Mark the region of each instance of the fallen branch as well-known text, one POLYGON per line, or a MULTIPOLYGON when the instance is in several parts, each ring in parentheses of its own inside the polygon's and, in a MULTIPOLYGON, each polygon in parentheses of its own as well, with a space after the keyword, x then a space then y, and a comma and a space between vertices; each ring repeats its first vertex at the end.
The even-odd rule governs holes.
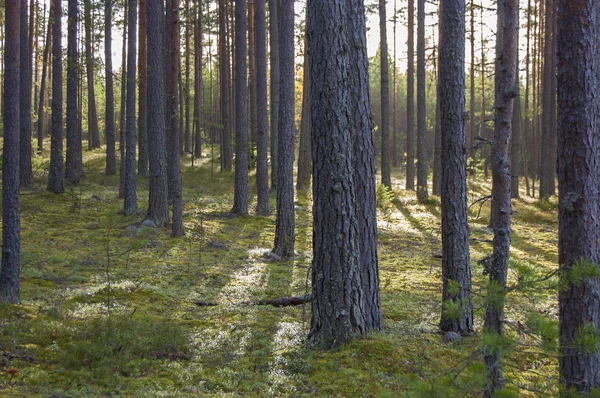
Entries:
MULTIPOLYGON (((241 302, 236 304, 241 305, 256 306, 254 305, 263 306, 268 305, 278 307, 295 306, 302 305, 308 303, 312 301, 312 294, 305 294, 307 295, 298 296, 284 297, 273 299, 269 299, 261 300, 257 302, 241 302)), ((195 301, 194 304, 201 307, 211 307, 220 305, 218 303, 214 302, 195 301)))

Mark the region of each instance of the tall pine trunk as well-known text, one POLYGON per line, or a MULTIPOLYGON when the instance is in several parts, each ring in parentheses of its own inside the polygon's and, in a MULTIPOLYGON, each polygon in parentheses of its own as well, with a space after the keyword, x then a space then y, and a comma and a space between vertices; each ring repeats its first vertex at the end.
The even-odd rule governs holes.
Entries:
POLYGON ((270 51, 270 122, 270 147, 271 169, 271 189, 273 190, 277 187, 278 181, 278 152, 279 106, 280 78, 279 37, 279 25, 278 0, 268 0, 269 10, 269 29, 270 51))
POLYGON ((112 61, 112 34, 113 0, 105 0, 105 63, 106 85, 105 133, 106 137, 106 166, 105 175, 114 175, 116 172, 115 134, 114 95, 114 85, 112 61))
POLYGON ((428 174, 428 161, 426 141, 426 111, 425 74, 425 0, 417 0, 418 7, 417 14, 417 115, 417 197, 419 201, 425 201, 428 197, 428 188, 427 184, 428 174))
POLYGON ((269 195, 268 156, 268 120, 267 97, 267 50, 265 0, 256 0, 255 7, 255 36, 256 77, 257 93, 257 191, 257 206, 256 213, 259 215, 266 215, 270 213, 269 195))
POLYGON ((124 211, 125 215, 137 214, 136 169, 136 111, 135 107, 136 93, 136 42, 137 6, 137 0, 128 0, 128 28, 129 34, 128 38, 127 59, 126 121, 125 171, 124 202, 124 211))
MULTIPOLYGON (((31 187, 33 176, 31 160, 31 136, 32 86, 31 45, 31 40, 28 30, 28 19, 27 0, 21 0, 20 11, 20 86, 19 107, 20 111, 19 168, 20 187, 31 187)), ((33 9, 30 11, 32 16, 34 12, 33 9)))
POLYGON ((48 181, 48 190, 55 193, 64 193, 63 138, 63 95, 62 90, 63 86, 62 81, 62 26, 61 22, 62 16, 61 0, 53 0, 53 11, 51 20, 53 25, 52 32, 52 39, 53 43, 52 50, 52 108, 51 153, 48 181))
POLYGON ((388 55, 387 36, 386 0, 379 0, 379 14, 380 36, 380 69, 381 101, 381 172, 382 184, 391 189, 390 155, 389 140, 389 69, 388 55))
POLYGON ((411 190, 415 190, 415 185, 414 181, 415 175, 414 164, 415 156, 414 141, 415 143, 414 120, 414 38, 414 0, 408 0, 408 20, 407 63, 407 135, 406 150, 407 154, 406 175, 406 189, 411 190))
POLYGON ((94 59, 92 41, 92 31, 91 0, 84 0, 84 13, 85 35, 86 70, 87 74, 88 102, 88 147, 91 149, 100 148, 100 143, 95 96, 94 77, 94 59))
POLYGON ((140 0, 139 3, 140 8, 139 13, 139 47, 138 60, 139 82, 139 95, 138 144, 138 150, 139 154, 138 163, 138 175, 141 177, 148 177, 148 104, 147 100, 148 94, 148 80, 147 57, 147 48, 148 44, 147 37, 147 0, 140 0))
POLYGON ((77 94, 78 78, 77 30, 78 24, 78 6, 76 0, 68 0, 68 15, 67 82, 67 94, 66 129, 67 143, 66 164, 65 177, 68 183, 73 184, 79 184, 81 176, 81 169, 79 168, 80 160, 78 149, 79 144, 78 123, 78 98, 77 94))
POLYGON ((303 72, 303 90, 301 116, 299 152, 298 160, 297 181, 296 188, 299 190, 305 189, 310 183, 311 170, 312 166, 311 159, 311 125, 310 102, 310 84, 309 61, 306 38, 305 39, 305 48, 303 72))

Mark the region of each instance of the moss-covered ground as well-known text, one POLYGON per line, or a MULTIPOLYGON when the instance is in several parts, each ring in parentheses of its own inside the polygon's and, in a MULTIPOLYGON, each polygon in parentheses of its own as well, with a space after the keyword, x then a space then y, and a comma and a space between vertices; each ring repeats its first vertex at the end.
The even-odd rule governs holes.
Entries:
MULTIPOLYGON (((122 202, 118 197, 118 176, 103 176, 104 155, 100 150, 84 154, 85 180, 59 196, 45 191, 47 159, 36 158, 35 188, 22 191, 22 306, 0 305, 0 396, 104 397, 267 396, 423 396, 440 397, 481 395, 484 373, 481 358, 486 279, 479 261, 491 252, 492 231, 488 229, 489 203, 472 206, 470 217, 476 333, 460 342, 445 343, 438 331, 441 303, 441 243, 439 198, 419 205, 413 192, 404 191, 400 173, 395 176, 393 193, 378 190, 380 279, 384 330, 326 353, 309 348, 304 344, 310 322, 310 306, 280 308, 252 305, 261 299, 304 294, 310 289, 308 278, 311 256, 311 194, 297 194, 296 245, 298 256, 294 261, 278 262, 265 257, 273 242, 275 217, 231 216, 233 172, 218 173, 218 160, 211 173, 211 158, 203 158, 192 167, 189 157, 183 160, 185 238, 171 239, 168 229, 142 228, 148 193, 148 179, 138 179, 139 215, 126 217, 121 214, 122 202)), ((526 198, 514 201, 513 247, 509 283, 514 288, 507 296, 507 340, 500 344, 505 356, 506 396, 548 396, 557 394, 557 281, 545 276, 557 268, 556 204, 526 198)), ((469 179, 469 201, 489 194, 490 184, 481 177, 469 179)), ((251 173, 251 207, 255 206, 255 182, 251 173)))

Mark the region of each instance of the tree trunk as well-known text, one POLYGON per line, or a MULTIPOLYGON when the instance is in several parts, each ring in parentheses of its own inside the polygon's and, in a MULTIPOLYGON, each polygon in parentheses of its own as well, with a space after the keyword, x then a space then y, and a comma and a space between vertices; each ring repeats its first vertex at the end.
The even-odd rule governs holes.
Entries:
POLYGON ((553 121, 553 103, 555 100, 555 94, 553 90, 553 82, 556 71, 555 66, 555 58, 553 42, 554 31, 553 27, 554 11, 554 0, 546 0, 545 11, 544 50, 543 79, 542 90, 542 117, 540 171, 539 199, 546 199, 555 194, 555 165, 552 152, 553 142, 557 138, 554 136, 553 121))
POLYGON ((299 152, 296 189, 299 190, 305 189, 310 183, 311 170, 312 166, 311 161, 311 147, 310 143, 311 137, 310 95, 310 85, 309 60, 308 56, 306 36, 305 37, 305 48, 303 72, 303 91, 301 117, 300 135, 299 152))
POLYGON ((236 130, 235 150, 236 148, 235 165, 234 202, 232 213, 242 215, 248 213, 248 93, 247 70, 247 19, 246 0, 235 0, 235 76, 236 94, 235 98, 236 130))
POLYGON ((47 32, 44 49, 42 64, 42 73, 40 85, 40 90, 38 104, 38 119, 36 124, 37 134, 37 149, 39 154, 41 155, 43 151, 44 129, 44 115, 45 117, 44 107, 46 95, 45 91, 46 89, 46 85, 49 53, 52 45, 52 25, 51 21, 53 17, 52 8, 52 4, 50 7, 47 28, 47 32))
MULTIPOLYGON (((21 187, 31 187, 33 177, 31 159, 31 122, 32 100, 32 74, 30 45, 30 41, 28 30, 28 19, 27 0, 21 0, 20 9, 20 87, 19 103, 20 121, 19 127, 20 129, 19 150, 19 178, 21 187)), ((33 16, 33 8, 31 12, 33 16)))
POLYGON ((221 134, 222 139, 221 150, 221 170, 231 170, 232 166, 231 143, 231 123, 230 119, 231 115, 230 108, 230 74, 229 57, 227 49, 226 14, 225 0, 219 0, 219 48, 220 60, 219 62, 221 74, 221 123, 222 127, 221 134))
POLYGON ((127 29, 128 4, 125 0, 124 5, 123 41, 122 44, 121 81, 121 96, 120 111, 119 134, 120 169, 120 175, 119 198, 124 198, 126 171, 125 173, 126 156, 125 152, 126 138, 125 118, 126 110, 126 101, 127 81, 126 77, 127 49, 127 37, 128 27, 127 29))
POLYGON ((379 0, 379 14, 380 36, 380 49, 381 103, 381 172, 382 184, 391 189, 390 155, 389 140, 389 71, 388 58, 386 4, 386 0, 379 0))
MULTIPOLYGON (((521 157, 521 129, 522 125, 520 93, 519 64, 519 55, 517 50, 517 64, 515 82, 516 97, 514 101, 511 128, 511 158, 511 198, 519 199, 519 178, 522 174, 521 157)), ((518 47, 518 37, 517 39, 517 49, 518 47)))
POLYGON ((268 120, 267 97, 267 82, 266 27, 265 0, 255 0, 255 36, 256 75, 257 97, 257 203, 256 213, 259 215, 268 215, 270 212, 268 178, 268 120))
POLYGON ((78 97, 77 93, 78 79, 77 29, 78 25, 78 6, 76 0, 68 0, 68 28, 67 83, 67 95, 66 128, 67 144, 65 177, 68 183, 76 185, 80 183, 81 173, 81 169, 79 168, 80 160, 78 149, 79 144, 78 123, 78 97))
MULTIPOLYGON (((202 39, 203 41, 202 24, 202 0, 197 1, 198 12, 195 16, 194 29, 195 63, 195 84, 194 88, 195 92, 194 103, 194 113, 195 135, 193 143, 193 148, 194 156, 198 158, 202 157, 202 132, 201 121, 205 121, 205 116, 202 114, 203 100, 204 102, 203 93, 204 86, 203 81, 203 48, 202 39)), ((212 87, 212 78, 209 83, 212 87)))
POLYGON ((48 181, 48 190, 55 193, 64 193, 64 185, 63 178, 64 174, 63 157, 63 123, 62 62, 62 32, 61 23, 62 15, 61 0, 53 0, 53 15, 52 20, 53 26, 52 33, 53 37, 52 60, 52 123, 51 154, 48 181))
POLYGON ((471 274, 469 250, 469 229, 468 224, 466 176, 467 151, 464 90, 465 92, 465 70, 464 66, 465 52, 465 0, 444 0, 441 5, 439 83, 438 89, 441 130, 441 168, 442 172, 441 191, 442 235, 442 280, 443 284, 441 330, 445 332, 452 331, 464 335, 473 331, 473 310, 471 302, 471 274))
POLYGON ((425 0, 417 0, 418 7, 417 18, 418 22, 417 31, 417 197, 419 201, 425 201, 428 197, 428 188, 427 184, 428 170, 428 160, 426 142, 426 115, 425 78, 425 12, 424 8, 425 0))
POLYGON ((92 31, 91 0, 84 0, 85 38, 86 60, 87 81, 88 91, 88 144, 90 149, 100 148, 100 141, 98 127, 97 115, 95 99, 94 74, 94 63, 92 41, 92 31))
POLYGON ((278 0, 268 0, 269 10, 269 29, 270 51, 270 118, 271 122, 270 127, 270 147, 271 169, 271 190, 276 189, 278 182, 278 149, 279 107, 280 79, 279 36, 279 9, 278 0))
POLYGON ((280 91, 278 127, 278 170, 276 226, 274 248, 274 252, 283 258, 292 258, 294 254, 295 232, 294 234, 295 218, 293 173, 294 155, 294 139, 293 135, 294 125, 294 67, 295 63, 294 44, 294 0, 279 0, 280 22, 279 38, 280 42, 279 50, 280 72, 280 91))
POLYGON ((599 108, 597 98, 599 86, 598 66, 600 61, 597 45, 600 13, 596 1, 577 2, 558 0, 557 16, 558 106, 559 254, 561 280, 565 282, 559 292, 559 308, 561 356, 559 362, 561 383, 566 391, 579 393, 586 395, 600 386, 600 355, 597 344, 600 315, 600 283, 597 278, 599 257, 598 248, 599 187, 598 182, 598 142, 599 108))
POLYGON ((249 136, 251 145, 249 149, 249 153, 251 157, 251 164, 254 163, 254 149, 256 145, 257 137, 257 96, 256 75, 255 52, 256 52, 254 15, 255 13, 255 0, 248 0, 248 67, 249 79, 248 85, 249 101, 249 136))
POLYGON ((105 64, 106 86, 105 132, 106 138, 106 175, 114 175, 116 172, 115 133, 114 96, 113 66, 112 68, 112 10, 113 0, 105 0, 105 64))
MULTIPOLYGON (((314 203, 313 208, 313 229, 312 314, 309 342, 314 345, 327 348, 334 347, 366 333, 362 308, 362 289, 360 275, 358 244, 359 238, 356 224, 351 221, 357 207, 353 176, 352 147, 349 116, 354 113, 349 100, 350 80, 348 45, 350 33, 347 25, 348 13, 345 0, 309 0, 308 30, 311 65, 311 79, 313 83, 311 95, 313 173, 314 177, 313 192, 314 203)), ((282 47, 286 46, 285 32, 287 25, 282 23, 282 47)), ((282 7, 282 20, 286 20, 286 8, 282 7)), ((282 67, 286 57, 282 57, 282 67)))
POLYGON ((127 60, 126 124, 125 172, 124 207, 125 215, 137 214, 136 171, 136 108, 135 104, 136 100, 136 46, 137 0, 128 0, 128 30, 130 33, 128 37, 127 60))
POLYGON ((16 304, 20 303, 20 211, 19 188, 19 150, 20 120, 20 76, 21 71, 20 56, 20 30, 21 0, 6 0, 4 14, 6 34, 4 48, 4 77, 3 125, 4 129, 3 140, 2 175, 2 254, 0 270, 0 302, 16 304))
POLYGON ((166 154, 165 121, 165 83, 164 60, 162 46, 164 38, 163 21, 164 17, 161 6, 162 0, 146 0, 148 57, 148 133, 149 161, 149 201, 147 218, 151 220, 158 226, 164 226, 168 221, 169 216, 168 211, 167 165, 166 154))
POLYGON ((139 82, 139 96, 138 143, 139 147, 138 170, 139 177, 148 177, 148 99, 148 90, 147 47, 147 0, 140 0, 139 3, 140 8, 139 13, 139 49, 138 60, 139 82))
POLYGON ((350 126, 352 137, 353 164, 356 205, 355 218, 358 228, 359 271, 363 293, 362 306, 362 312, 364 316, 364 326, 366 331, 379 330, 383 327, 380 305, 378 261, 377 246, 376 192, 376 184, 374 146, 372 135, 371 105, 370 100, 369 85, 365 11, 364 0, 346 0, 347 14, 349 21, 349 48, 353 50, 349 52, 350 96, 350 107, 351 111, 350 126))
POLYGON ((397 76, 398 72, 397 67, 397 21, 398 17, 397 12, 397 1, 394 0, 393 11, 393 70, 392 77, 393 75, 392 92, 392 145, 392 167, 399 167, 398 138, 397 109, 397 76))
POLYGON ((179 140, 180 136, 178 116, 179 102, 178 79, 180 71, 180 39, 179 0, 168 0, 167 5, 166 20, 169 44, 167 48, 170 54, 168 58, 169 61, 167 75, 168 79, 167 94, 167 120, 170 122, 167 126, 167 130, 171 144, 170 162, 168 164, 168 177, 170 181, 172 190, 171 196, 172 200, 172 228, 171 235, 174 237, 184 236, 184 231, 182 217, 182 186, 180 168, 179 140))
MULTIPOLYGON (((440 86, 439 82, 440 78, 439 69, 438 71, 438 79, 436 87, 436 120, 434 138, 434 163, 432 183, 432 190, 434 195, 441 196, 442 163, 441 160, 442 143, 440 99, 440 86)), ((439 48, 441 43, 441 23, 438 22, 438 66, 440 63, 440 52, 439 48)), ((440 16, 443 2, 440 0, 438 4, 438 12, 440 16)), ((463 58, 463 64, 464 62, 464 56, 463 58)))
MULTIPOLYGON (((504 317, 504 303, 510 246, 511 218, 511 180, 509 154, 509 144, 511 136, 511 124, 515 92, 517 60, 518 12, 518 0, 501 0, 498 4, 495 86, 495 127, 491 161, 492 177, 492 227, 494 231, 493 250, 489 267, 488 304, 485 311, 484 328, 486 333, 490 333, 498 336, 502 334, 504 317)), ((487 372, 484 396, 493 397, 496 391, 503 388, 504 382, 502 373, 502 351, 497 347, 484 347, 484 360, 487 372)))
POLYGON ((186 69, 185 88, 185 93, 184 97, 185 103, 185 120, 184 147, 184 151, 191 154, 192 148, 191 123, 190 105, 191 99, 191 69, 190 56, 191 50, 190 43, 191 31, 190 14, 192 11, 190 8, 190 1, 186 0, 185 3, 186 16, 185 27, 185 65, 186 69))
POLYGON ((406 190, 415 190, 414 176, 415 172, 414 167, 415 154, 414 145, 414 97, 414 0, 408 0, 408 28, 407 81, 407 138, 406 149, 407 153, 406 178, 406 190))

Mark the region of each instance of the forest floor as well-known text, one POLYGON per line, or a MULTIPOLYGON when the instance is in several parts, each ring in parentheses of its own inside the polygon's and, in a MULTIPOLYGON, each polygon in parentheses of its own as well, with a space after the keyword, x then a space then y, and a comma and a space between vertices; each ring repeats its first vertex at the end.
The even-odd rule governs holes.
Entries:
MULTIPOLYGON (((311 193, 298 194, 296 200, 296 260, 283 262, 266 257, 273 244, 275 217, 231 216, 234 173, 218 171, 218 160, 212 173, 210 158, 203 158, 192 168, 189 157, 182 160, 185 238, 170 238, 168 229, 142 228, 148 195, 148 179, 138 178, 139 215, 124 217, 118 193, 119 176, 104 176, 104 153, 99 150, 84 153, 85 180, 61 196, 45 191, 48 158, 36 158, 35 188, 22 191, 22 306, 0 305, 0 396, 92 397, 97 396, 166 397, 193 396, 480 396, 485 371, 481 362, 483 312, 486 279, 479 261, 491 252, 492 231, 488 229, 489 201, 470 210, 471 245, 477 332, 459 342, 444 343, 438 328, 441 306, 441 241, 439 200, 435 197, 426 204, 418 204, 414 193, 402 190, 401 173, 395 175, 393 194, 378 190, 380 280, 384 330, 325 353, 304 345, 310 322, 310 305, 280 308, 255 305, 258 300, 310 293, 311 232, 311 193)), ((515 200, 509 285, 516 288, 507 295, 507 339, 502 342, 508 395, 555 395, 557 391, 557 279, 545 277, 557 268, 557 203, 527 199, 515 200)), ((469 177, 469 203, 490 193, 490 183, 469 177)), ((250 191, 255 193, 255 179, 252 173, 250 191)))

